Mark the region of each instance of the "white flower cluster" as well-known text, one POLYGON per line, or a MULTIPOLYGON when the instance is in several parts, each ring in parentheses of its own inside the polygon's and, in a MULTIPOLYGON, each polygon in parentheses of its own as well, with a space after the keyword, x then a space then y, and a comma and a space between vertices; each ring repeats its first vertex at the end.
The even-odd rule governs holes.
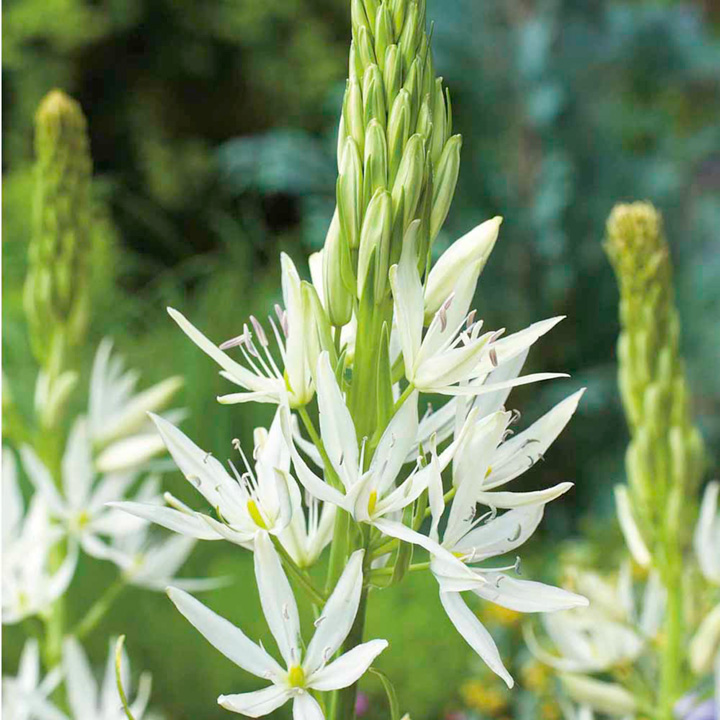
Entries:
MULTIPOLYGON (((186 334, 221 367, 221 374, 242 390, 219 398, 221 403, 260 402, 279 406, 268 430, 257 428, 251 457, 233 440, 239 459, 225 466, 166 419, 152 418, 179 468, 207 505, 198 511, 165 494, 166 505, 124 501, 113 506, 197 540, 227 540, 254 552, 257 582, 265 615, 283 657, 285 669, 235 628, 179 589, 168 590, 177 607, 220 651, 249 672, 272 681, 272 687, 248 695, 220 696, 222 706, 252 717, 264 715, 292 698, 296 718, 324 718, 316 694, 353 685, 387 643, 383 640, 343 645, 356 615, 361 592, 393 583, 406 570, 429 569, 437 580, 443 609, 467 642, 509 686, 514 685, 492 638, 461 594, 466 593, 519 612, 549 612, 587 605, 583 595, 515 577, 518 560, 501 567, 485 565, 489 559, 514 553, 537 529, 547 504, 571 489, 571 482, 532 492, 513 491, 509 484, 541 459, 575 412, 583 391, 572 394, 517 435, 512 427, 521 416, 504 408, 514 386, 562 376, 554 374, 520 374, 530 347, 562 318, 553 318, 507 336, 501 331, 485 331, 470 307, 479 275, 497 238, 500 220, 485 222, 451 247, 430 270, 423 287, 410 234, 399 262, 389 270, 393 302, 392 325, 387 340, 388 422, 371 437, 362 436, 348 404, 348 389, 355 379, 361 340, 357 316, 331 339, 321 280, 303 282, 289 257, 282 256, 283 304, 269 322, 269 334, 254 317, 237 338, 217 346, 174 309, 169 312, 186 334), (309 593, 320 614, 315 636, 308 646, 300 642, 297 609, 281 564, 309 593), (343 541, 348 545, 329 598, 313 587, 306 571, 332 542, 331 561, 343 541), (452 396, 442 408, 419 417, 420 396, 428 393, 452 396), (430 563, 409 564, 413 546, 428 551, 430 563), (442 472, 451 467, 451 481, 444 487, 442 472), (316 402, 319 431, 310 417, 316 402), (333 660, 341 645, 347 652, 333 660), (241 360, 230 357, 234 347, 241 360)), ((322 258, 312 257, 310 267, 322 267, 322 258)))

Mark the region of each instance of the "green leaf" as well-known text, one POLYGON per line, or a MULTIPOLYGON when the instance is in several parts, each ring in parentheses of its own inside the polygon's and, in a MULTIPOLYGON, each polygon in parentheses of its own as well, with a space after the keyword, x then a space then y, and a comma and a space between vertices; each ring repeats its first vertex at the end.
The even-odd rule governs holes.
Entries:
POLYGON ((390 346, 389 329, 387 323, 383 323, 377 369, 377 427, 375 440, 379 441, 380 434, 384 431, 393 415, 394 407, 391 359, 390 358, 390 346))
POLYGON ((395 689, 388 677, 383 673, 374 668, 370 668, 370 672, 376 676, 382 684, 387 696, 390 708, 390 716, 391 720, 400 720, 400 710, 395 689))
POLYGON ((122 652, 125 639, 125 634, 118 637, 115 650, 115 664, 116 682, 118 691, 127 720, 135 720, 129 707, 126 694, 123 687, 122 680, 122 652))

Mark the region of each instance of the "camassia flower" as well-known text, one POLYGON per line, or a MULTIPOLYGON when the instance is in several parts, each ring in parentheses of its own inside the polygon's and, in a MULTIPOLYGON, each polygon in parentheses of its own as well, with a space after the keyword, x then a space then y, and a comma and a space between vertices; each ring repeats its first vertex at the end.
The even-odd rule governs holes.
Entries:
POLYGON ((314 392, 312 372, 319 349, 314 303, 311 294, 315 290, 308 284, 303 285, 291 259, 284 252, 281 257, 283 298, 285 309, 276 306, 277 324, 271 316, 269 320, 282 362, 278 364, 270 349, 271 343, 266 332, 257 320, 251 316, 252 332, 247 323, 238 337, 216 346, 178 311, 168 307, 169 314, 192 341, 221 366, 223 377, 242 387, 243 391, 218 397, 219 402, 228 404, 254 402, 281 404, 287 401, 292 408, 304 406, 312 399, 314 392), (238 346, 247 365, 234 361, 225 351, 238 346))
POLYGON ((63 456, 61 469, 62 489, 57 488, 49 471, 31 447, 24 446, 21 451, 24 468, 39 497, 43 499, 51 515, 71 538, 76 539, 87 554, 102 559, 107 557, 108 547, 100 536, 113 537, 136 531, 141 524, 138 520, 106 506, 108 502, 122 498, 126 490, 136 481, 136 475, 130 472, 105 474, 96 485, 95 480, 96 474, 93 466, 85 418, 79 418, 73 427, 63 456))
MULTIPOLYGON (((125 720, 126 716, 117 689, 115 641, 111 639, 102 684, 97 683, 87 657, 80 643, 73 637, 67 637, 63 644, 62 666, 71 720, 125 720)), ((128 705, 135 720, 141 720, 146 710, 149 700, 151 688, 151 679, 148 673, 143 673, 140 678, 135 699, 128 705)), ((129 662, 124 651, 121 666, 122 686, 129 695, 130 679, 129 662)), ((63 713, 59 713, 57 718, 67 720, 63 713)))
POLYGON ((396 329, 399 336, 407 381, 420 392, 453 395, 476 395, 566 375, 550 373, 539 373, 492 383, 485 382, 493 370, 522 352, 563 318, 555 318, 538 323, 518 333, 502 339, 503 331, 481 333, 483 322, 474 320, 474 313, 469 313, 481 259, 471 263, 457 276, 453 290, 433 316, 427 331, 423 334, 424 314, 423 291, 412 242, 412 233, 406 238, 400 263, 390 268, 389 278, 393 291, 396 329))
MULTIPOLYGON (((330 365, 328 353, 322 352, 318 361, 317 372, 317 391, 321 438, 331 466, 324 471, 333 473, 338 479, 337 487, 322 479, 309 468, 294 445, 287 411, 283 414, 285 435, 291 447, 292 459, 299 480, 310 494, 325 502, 343 508, 357 521, 372 524, 386 534, 396 536, 400 523, 390 518, 400 510, 414 502, 432 482, 439 482, 443 464, 434 454, 428 464, 421 468, 416 466, 402 482, 396 483, 410 449, 415 442, 418 427, 417 392, 412 392, 395 414, 382 435, 367 470, 364 470, 365 441, 359 449, 354 423, 330 365)), ((449 452, 443 459, 445 466, 449 460, 449 452)))
MULTIPOLYGON (((148 412, 158 412, 166 406, 184 383, 179 376, 171 377, 140 392, 134 392, 140 375, 135 371, 126 369, 122 358, 112 352, 112 341, 106 337, 100 344, 96 353, 91 372, 87 422, 90 440, 99 455, 96 462, 98 470, 102 472, 118 472, 139 466, 164 450, 164 445, 146 416, 148 412)), ((184 413, 180 409, 167 414, 178 422, 184 413)))
POLYGON ((322 720, 325 714, 309 690, 326 692, 351 686, 364 674, 374 660, 388 645, 387 641, 378 639, 360 644, 336 659, 331 660, 351 630, 358 609, 363 583, 362 571, 363 551, 359 550, 352 554, 336 586, 315 623, 315 634, 306 646, 301 641, 299 614, 292 591, 277 554, 267 533, 258 534, 255 543, 255 573, 263 611, 284 662, 284 668, 259 645, 255 644, 238 628, 183 591, 173 588, 167 589, 170 598, 185 617, 214 647, 242 669, 272 683, 268 688, 253 692, 220 696, 217 702, 226 709, 251 717, 265 716, 292 699, 294 720, 322 720))
POLYGON ((319 502, 313 498, 308 498, 308 518, 306 522, 300 490, 290 473, 290 455, 281 428, 278 411, 268 433, 263 427, 255 430, 254 465, 248 460, 239 443, 235 443, 245 469, 241 474, 231 462, 232 476, 217 459, 197 446, 179 429, 161 417, 151 416, 179 469, 215 511, 217 518, 192 510, 166 493, 166 499, 172 507, 126 502, 114 504, 120 509, 192 538, 208 540, 225 539, 248 549, 253 549, 253 542, 258 532, 265 531, 278 536, 284 547, 300 566, 311 565, 331 539, 334 508, 327 506, 321 509, 319 502))
POLYGON ((2 676, 2 717, 6 720, 29 720, 40 717, 44 720, 61 720, 64 716, 48 701, 49 697, 61 680, 61 671, 57 667, 40 680, 40 653, 38 641, 32 637, 25 642, 20 658, 17 676, 2 676))
POLYGON ((17 623, 28 617, 46 612, 57 598, 65 592, 73 577, 78 557, 77 544, 70 543, 67 555, 61 565, 52 572, 50 568, 50 552, 62 535, 61 531, 52 525, 46 504, 40 496, 33 497, 26 515, 17 477, 15 461, 9 449, 3 449, 2 470, 2 622, 6 624, 17 623))

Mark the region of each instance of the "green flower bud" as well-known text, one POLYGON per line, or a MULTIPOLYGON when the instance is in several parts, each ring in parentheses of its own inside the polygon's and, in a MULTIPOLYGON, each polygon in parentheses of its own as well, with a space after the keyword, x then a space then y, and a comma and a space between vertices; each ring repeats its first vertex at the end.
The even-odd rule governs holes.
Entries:
POLYGON ((344 135, 352 137, 357 145, 362 155, 364 147, 365 128, 363 99, 359 81, 355 80, 348 80, 343 106, 343 116, 345 124, 344 135))
POLYGON ((360 227, 363 211, 363 167, 359 149, 353 138, 347 138, 338 182, 337 197, 341 230, 350 248, 358 248, 360 227))
POLYGON ((445 99, 442 86, 442 79, 438 78, 435 82, 434 92, 435 96, 433 107, 432 121, 433 131, 430 148, 431 156, 433 164, 437 166, 439 162, 443 149, 449 137, 449 130, 450 120, 448 109, 445 104, 445 99))
POLYGON ((380 123, 384 128, 386 123, 387 115, 385 99, 384 84, 382 73, 377 65, 373 64, 368 66, 365 72, 363 83, 364 113, 364 120, 366 127, 372 119, 380 123))
POLYGON ((437 167, 435 178, 435 186, 430 226, 430 238, 431 242, 435 239, 447 216, 454 194, 458 178, 462 140, 461 135, 455 135, 448 140, 443 151, 437 167))
POLYGON ((368 273, 370 262, 374 261, 375 265, 374 282, 374 296, 377 302, 385 293, 389 268, 389 260, 390 242, 392 230, 392 201, 390 193, 386 190, 379 189, 370 200, 363 224, 361 234, 358 262, 357 292, 358 298, 362 298, 368 273))
POLYGON ((351 0, 351 20, 353 36, 356 37, 361 29, 370 30, 371 26, 368 17, 363 0, 351 0))
POLYGON ((79 105, 58 89, 47 95, 39 107, 36 117, 37 192, 35 203, 35 229, 29 248, 29 269, 24 292, 24 304, 34 351, 40 363, 47 363, 51 343, 58 342, 65 346, 78 343, 84 333, 88 312, 88 260, 90 253, 90 187, 92 168, 85 118, 79 105))
POLYGON ((425 161, 424 141, 421 135, 415 133, 407 142, 392 190, 393 209, 397 212, 401 194, 404 198, 403 219, 403 227, 406 228, 415 216, 415 212, 422 192, 425 161))
POLYGON ((423 102, 420 111, 416 128, 416 132, 423 136, 426 142, 430 140, 433 132, 432 117, 432 113, 430 105, 430 99, 428 95, 423 102))
POLYGON ((390 0, 389 5, 392 18, 395 37, 399 36, 404 26, 405 19, 407 8, 407 0, 390 0))
POLYGON ((349 61, 349 79, 359 81, 363 75, 363 67, 359 55, 355 41, 353 39, 350 46, 349 61))
POLYGON ((331 324, 340 328, 351 321, 353 305, 353 295, 348 289, 348 284, 354 288, 355 286, 348 244, 342 241, 338 209, 336 207, 326 238, 322 256, 323 284, 326 308, 331 324))
POLYGON ((377 20, 377 15, 379 8, 380 3, 379 0, 364 0, 364 5, 369 25, 372 28, 376 26, 377 20))
POLYGON ((416 126, 418 116, 421 102, 421 67, 419 58, 416 58, 412 63, 407 74, 403 87, 408 93, 411 105, 411 126, 416 126))
POLYGON ((364 165, 364 201, 367 206, 377 189, 388 189, 388 154, 387 143, 384 130, 376 120, 369 122, 366 138, 364 165))
POLYGON ((417 3, 411 3, 408 9, 407 15, 400 35, 398 44, 403 58, 405 68, 409 70, 412 63, 415 58, 423 27, 420 23, 420 12, 417 3))
POLYGON ((402 86, 402 62, 397 45, 391 45, 386 49, 383 67, 383 75, 386 97, 387 106, 391 108, 402 86))
POLYGON ((389 115, 387 134, 388 140, 388 158, 390 182, 394 182, 402 159, 405 146, 410 136, 411 105, 409 94, 404 89, 399 92, 389 115))
POLYGON ((384 2, 378 10, 375 21, 375 53, 381 69, 385 69, 386 54, 388 47, 394 44, 395 39, 391 14, 386 4, 384 2))
POLYGON ((360 64, 364 70, 372 64, 377 64, 377 58, 373 45, 371 31, 364 27, 361 27, 357 34, 357 48, 359 55, 360 64))

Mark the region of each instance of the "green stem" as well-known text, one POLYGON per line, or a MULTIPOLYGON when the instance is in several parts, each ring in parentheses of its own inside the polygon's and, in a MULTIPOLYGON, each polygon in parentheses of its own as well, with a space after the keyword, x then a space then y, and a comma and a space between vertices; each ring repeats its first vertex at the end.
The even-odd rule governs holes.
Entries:
POLYGON ((109 586, 103 594, 92 606, 80 622, 76 625, 71 634, 81 641, 94 630, 105 616, 117 598, 127 586, 122 574, 109 586))
POLYGON ((409 383, 395 404, 394 411, 397 412, 401 408, 404 403, 410 396, 416 387, 411 383, 409 383))
MULTIPOLYGON (((385 567, 383 568, 372 569, 370 572, 370 578, 390 576, 394 573, 394 567, 385 567)), ((430 561, 412 564, 408 568, 408 572, 413 572, 430 569, 430 561)))
POLYGON ((664 642, 661 658, 660 715, 661 720, 670 720, 674 719, 673 708, 683 691, 682 673, 684 652, 683 643, 684 628, 683 611, 682 563, 676 552, 667 558, 663 580, 667 593, 667 602, 664 626, 664 642))
POLYGON ((287 551, 282 545, 275 535, 270 535, 272 541, 282 560, 285 567, 315 605, 322 607, 326 601, 326 597, 314 584, 306 572, 299 568, 287 551))

